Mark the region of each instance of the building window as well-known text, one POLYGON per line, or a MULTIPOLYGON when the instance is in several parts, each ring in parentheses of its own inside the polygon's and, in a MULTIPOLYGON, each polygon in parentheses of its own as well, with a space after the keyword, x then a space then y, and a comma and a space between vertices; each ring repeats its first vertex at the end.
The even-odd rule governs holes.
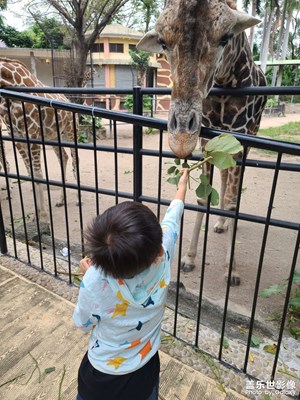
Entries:
POLYGON ((110 43, 109 46, 109 51, 112 53, 124 53, 124 45, 120 43, 110 43))
POLYGON ((138 50, 137 49, 135 44, 129 44, 129 50, 134 51, 138 50))
POLYGON ((94 43, 91 47, 91 51, 94 52, 104 52, 104 44, 102 43, 94 43))

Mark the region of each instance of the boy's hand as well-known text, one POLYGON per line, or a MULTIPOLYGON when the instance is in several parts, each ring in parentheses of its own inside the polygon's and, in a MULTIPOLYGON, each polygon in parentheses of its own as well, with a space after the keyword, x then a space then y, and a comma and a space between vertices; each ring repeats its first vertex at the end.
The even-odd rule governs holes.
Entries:
POLYGON ((187 168, 182 168, 180 172, 181 176, 179 182, 178 181, 178 186, 187 186, 189 175, 189 169, 187 168))
POLYGON ((186 193, 188 180, 189 176, 189 169, 187 168, 185 168, 180 171, 181 175, 180 179, 178 183, 178 188, 177 192, 175 196, 175 199, 178 199, 184 201, 186 193))
POLYGON ((79 264, 80 270, 83 275, 85 274, 88 269, 89 268, 94 264, 92 260, 89 258, 85 258, 81 260, 79 264))

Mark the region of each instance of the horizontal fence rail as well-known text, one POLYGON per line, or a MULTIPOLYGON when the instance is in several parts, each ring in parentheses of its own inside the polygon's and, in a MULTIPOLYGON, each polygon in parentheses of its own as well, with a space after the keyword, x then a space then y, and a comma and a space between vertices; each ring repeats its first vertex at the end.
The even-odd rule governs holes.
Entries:
MULTIPOLYGON (((37 268, 63 280, 66 275, 70 284, 74 283, 74 266, 80 257, 85 255, 83 232, 89 219, 108 207, 125 199, 145 202, 154 208, 159 219, 172 200, 165 185, 164 164, 172 162, 174 155, 165 148, 163 140, 167 125, 165 120, 143 116, 143 96, 170 95, 170 89, 83 89, 51 88, 10 88, 0 90, 8 111, 7 130, 1 132, 2 169, 0 176, 6 184, 6 199, 1 196, 0 209, 0 250, 37 268), (100 95, 133 95, 133 114, 55 100, 38 96, 39 93, 87 94, 100 95), (51 271, 46 263, 45 248, 40 202, 44 191, 46 195, 47 222, 50 251, 54 263, 51 271), (83 144, 79 139, 80 118, 84 115, 91 117, 91 141, 83 144), (112 133, 111 139, 103 142, 97 139, 96 118, 109 121, 112 133), (26 110, 27 104, 34 105, 39 133, 31 137, 26 110), (73 139, 64 137, 60 121, 62 110, 68 113, 72 125, 73 139), (143 134, 144 126, 156 130, 158 141, 156 148, 146 147, 147 138, 143 134), (23 131, 17 130, 11 104, 22 104, 23 131), (56 121, 55 134, 49 140, 44 118, 49 111, 56 121), (33 224, 38 233, 35 246, 39 254, 38 260, 33 259, 29 228, 33 224), (36 160, 33 149, 41 149, 41 167, 43 174, 36 174, 36 160), (60 164, 60 173, 54 173, 54 162, 50 156, 50 146, 54 149, 60 164), (72 152, 73 172, 65 168, 65 150, 72 152), (21 147, 29 156, 29 165, 26 170, 16 147, 21 147), (25 254, 20 252, 17 238, 19 229, 24 233, 25 254), (54 199, 57 189, 61 189, 62 208, 58 210, 54 205, 54 199), (155 174, 155 187, 149 187, 147 179, 155 174), (76 201, 78 205, 76 211, 69 205, 76 201), (63 234, 57 233, 60 225, 64 225, 63 234), (65 270, 61 271, 62 259, 66 265, 65 270), (109 177, 103 174, 109 170, 109 177), (9 236, 12 244, 7 244, 9 236)), ((280 229, 292 237, 293 245, 288 256, 286 278, 287 285, 281 312, 281 321, 276 332, 276 349, 270 375, 271 380, 275 379, 288 312, 295 270, 300 267, 298 258, 300 230, 299 209, 289 218, 284 215, 275 214, 281 174, 296 176, 295 185, 299 182, 300 162, 300 144, 280 141, 231 132, 240 142, 244 149, 244 156, 236 161, 242 172, 236 210, 230 211, 208 205, 199 205, 188 200, 185 205, 185 215, 182 222, 175 276, 172 328, 167 333, 195 347, 200 349, 201 326, 206 323, 203 308, 205 300, 205 287, 208 271, 208 249, 210 245, 209 229, 213 218, 222 216, 233 220, 233 237, 229 273, 229 279, 232 273, 238 233, 238 226, 243 223, 260 227, 257 249, 258 261, 253 280, 246 336, 244 360, 238 366, 224 354, 224 349, 230 316, 230 299, 233 291, 229 281, 224 283, 224 293, 222 311, 219 324, 220 345, 217 351, 213 352, 206 348, 201 350, 232 368, 245 373, 253 379, 266 380, 270 377, 255 376, 255 372, 249 365, 251 342, 257 323, 256 318, 261 280, 263 274, 268 242, 275 229, 280 229), (198 250, 200 262, 197 280, 197 302, 193 315, 182 306, 182 296, 180 284, 185 278, 179 265, 184 252, 183 248, 190 229, 190 222, 198 212, 203 212, 206 217, 202 242, 202 249, 198 250), (241 204, 245 169, 255 169, 258 174, 268 170, 268 201, 262 198, 266 206, 264 215, 244 210, 241 204), (248 148, 273 151, 273 159, 246 159, 248 148), (192 339, 187 339, 179 329, 181 319, 186 317, 194 319, 192 339)), ((215 88, 210 92, 215 95, 247 95, 300 94, 300 87, 276 88, 247 88, 231 90, 215 88)), ((220 131, 203 127, 200 136, 209 139, 219 135, 220 131)), ((189 161, 200 160, 201 154, 195 152, 189 161)), ((291 189, 291 196, 297 196, 300 190, 296 186, 291 189)), ((216 176, 212 168, 211 180, 215 182, 216 176)), ((256 198, 261 193, 252 193, 256 198)))

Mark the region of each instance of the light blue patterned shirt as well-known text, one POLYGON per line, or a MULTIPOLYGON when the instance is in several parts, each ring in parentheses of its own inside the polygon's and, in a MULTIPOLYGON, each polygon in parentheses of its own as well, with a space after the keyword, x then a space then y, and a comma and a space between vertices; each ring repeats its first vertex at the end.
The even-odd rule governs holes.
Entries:
POLYGON ((88 269, 83 278, 73 317, 76 326, 83 331, 91 331, 91 335, 89 340, 88 357, 94 368, 105 373, 119 375, 129 373, 138 369, 145 365, 158 350, 160 343, 160 330, 164 312, 168 286, 170 282, 170 268, 174 255, 184 203, 180 200, 173 200, 168 208, 161 225, 163 233, 163 242, 164 254, 160 257, 147 269, 133 278, 121 280, 106 275, 100 267, 93 266, 88 269))

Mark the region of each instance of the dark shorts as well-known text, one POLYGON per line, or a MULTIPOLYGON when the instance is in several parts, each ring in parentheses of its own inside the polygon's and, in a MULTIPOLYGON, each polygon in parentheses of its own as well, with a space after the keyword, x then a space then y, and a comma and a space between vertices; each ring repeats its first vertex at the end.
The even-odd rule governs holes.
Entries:
MULTIPOLYGON (((158 400, 159 390, 159 381, 158 381, 153 390, 152 394, 148 398, 147 400, 158 400)), ((86 400, 78 394, 77 393, 77 397, 76 400, 86 400)), ((134 400, 136 399, 131 399, 134 400)))
POLYGON ((97 370, 89 362, 87 354, 85 354, 80 366, 78 374, 78 400, 158 400, 158 388, 160 365, 158 351, 143 367, 133 372, 123 375, 110 375, 97 370))

